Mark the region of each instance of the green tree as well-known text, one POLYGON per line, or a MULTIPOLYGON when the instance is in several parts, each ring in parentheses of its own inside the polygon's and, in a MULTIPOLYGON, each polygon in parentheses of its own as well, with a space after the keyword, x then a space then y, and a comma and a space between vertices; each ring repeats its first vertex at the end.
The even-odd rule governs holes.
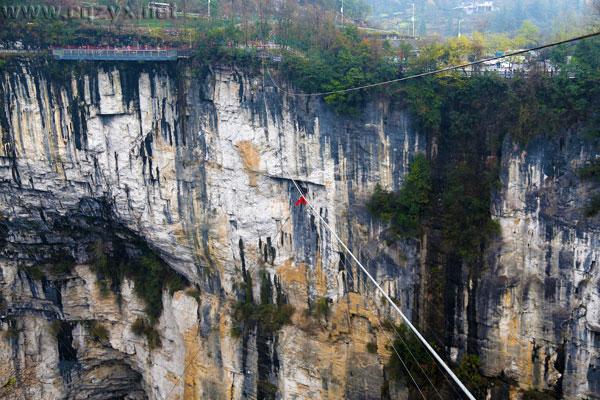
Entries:
POLYGON ((515 44, 520 47, 524 47, 531 46, 539 44, 541 37, 539 28, 533 22, 529 20, 524 20, 519 30, 515 39, 515 44))
POLYGON ((490 187, 480 173, 468 163, 464 162, 451 168, 447 175, 442 197, 443 209, 444 213, 442 217, 444 238, 444 243, 448 252, 454 252, 467 261, 472 262, 477 260, 488 241, 489 237, 499 231, 499 226, 490 216, 490 187))
POLYGON ((390 379, 396 381, 403 380, 407 383, 409 392, 408 399, 414 399, 421 398, 419 387, 426 399, 438 398, 438 393, 444 398, 452 398, 452 388, 446 385, 441 370, 436 364, 432 356, 407 326, 403 325, 396 327, 389 325, 395 334, 393 344, 388 347, 392 354, 386 366, 386 370, 390 379), (429 382, 432 382, 435 386, 434 388, 429 382), (419 386, 414 386, 413 381, 419 386))
POLYGON ((432 184, 431 169, 428 161, 424 155, 418 153, 411 164, 402 187, 397 193, 391 193, 383 191, 379 186, 376 187, 375 192, 368 204, 369 211, 375 216, 385 221, 391 222, 392 227, 395 233, 403 237, 413 237, 418 235, 420 231, 422 223, 428 213, 431 200, 432 184))
POLYGON ((344 11, 347 16, 351 18, 358 19, 365 19, 371 12, 371 7, 366 1, 362 0, 344 0, 344 11))
POLYGON ((465 354, 461 360, 456 371, 456 375, 464 382, 476 398, 484 399, 486 397, 489 384, 488 379, 483 376, 480 371, 480 360, 477 355, 469 354, 465 354))

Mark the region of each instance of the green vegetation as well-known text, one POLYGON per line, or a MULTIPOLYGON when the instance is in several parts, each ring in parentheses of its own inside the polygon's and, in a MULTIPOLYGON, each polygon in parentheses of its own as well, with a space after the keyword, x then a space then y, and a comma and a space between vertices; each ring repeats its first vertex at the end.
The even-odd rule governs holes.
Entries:
MULTIPOLYGON (((422 36, 436 32, 450 36, 456 36, 458 32, 456 17, 465 18, 462 27, 463 35, 468 34, 472 28, 484 27, 485 31, 518 34, 522 29, 523 23, 527 21, 540 27, 543 33, 558 32, 587 22, 585 15, 591 11, 589 5, 584 4, 594 2, 581 2, 570 0, 498 0, 494 1, 495 11, 490 13, 467 15, 456 14, 454 7, 461 3, 454 0, 443 0, 416 2, 409 0, 369 0, 373 7, 373 13, 375 17, 382 13, 392 14, 397 11, 409 10, 413 2, 416 6, 416 26, 418 35, 422 36)), ((401 19, 400 28, 404 32, 410 30, 410 16, 401 19)), ((393 19, 387 21, 383 18, 382 22, 389 28, 396 28, 398 21, 393 19)), ((465 4, 470 4, 470 2, 461 2, 465 4)))
MULTIPOLYGON (((392 79, 397 76, 398 66, 394 61, 394 53, 390 46, 382 46, 381 42, 362 37, 355 26, 348 26, 344 31, 334 31, 331 45, 327 47, 310 46, 305 54, 301 55, 290 53, 285 56, 282 68, 286 76, 298 85, 301 89, 311 92, 326 92, 358 86, 374 82, 392 79)), ((363 91, 355 91, 350 93, 334 94, 325 97, 325 101, 341 114, 357 114, 367 97, 363 91)))
MULTIPOLYGON (((18 40, 34 49, 40 48, 44 49, 53 46, 78 45, 104 45, 119 46, 134 45, 141 42, 153 45, 158 45, 176 41, 178 39, 164 35, 164 29, 160 29, 160 33, 156 35, 156 29, 138 29, 139 21, 131 20, 132 24, 122 25, 117 29, 108 21, 100 19, 94 22, 89 20, 69 18, 61 19, 36 18, 32 19, 22 18, 4 18, 4 14, 0 12, 0 23, 4 26, 0 33, 0 41, 13 41, 18 40)), ((168 22, 163 19, 159 23, 164 27, 168 22)), ((9 3, 10 7, 19 3, 9 3)), ((145 20, 146 27, 150 20, 145 20)), ((35 3, 36 7, 41 3, 35 3)), ((66 12, 66 6, 62 10, 66 12)), ((4 1, 0 1, 1 6, 4 1)))
POLYGON ((199 305, 201 302, 201 292, 199 288, 194 288, 196 287, 192 288, 188 288, 185 292, 185 294, 195 299, 199 305))
POLYGON ((45 274, 42 270, 40 266, 36 265, 31 266, 27 267, 24 270, 29 277, 34 280, 41 280, 45 278, 45 274))
POLYGON ((231 333, 233 337, 239 337, 247 333, 252 329, 256 327, 266 334, 272 334, 278 331, 285 325, 291 323, 291 318, 295 310, 293 306, 289 304, 281 303, 273 304, 271 298, 272 287, 269 277, 265 272, 261 272, 261 304, 254 303, 252 292, 252 280, 249 273, 244 274, 244 283, 243 299, 236 302, 233 307, 233 325, 231 333))
POLYGON ((367 352, 371 353, 372 354, 376 354, 377 352, 377 344, 372 342, 368 342, 370 343, 367 343, 366 348, 367 352))
MULTIPOLYGON (((212 63, 225 63, 229 62, 244 66, 248 68, 259 65, 260 61, 258 57, 255 49, 241 45, 247 42, 241 29, 236 23, 229 20, 214 20, 212 21, 202 21, 196 22, 195 38, 196 42, 195 51, 196 60, 202 65, 206 65, 212 63)), ((258 39, 254 34, 252 40, 258 39)))
POLYGON ((152 325, 156 322, 162 313, 163 308, 162 299, 163 290, 168 289, 171 294, 178 290, 184 289, 187 285, 185 279, 171 269, 151 251, 145 246, 139 243, 139 248, 143 249, 143 254, 136 256, 130 256, 124 248, 119 247, 120 240, 111 242, 114 248, 111 253, 108 244, 100 240, 94 243, 91 250, 94 256, 94 261, 92 267, 98 277, 98 282, 103 292, 107 294, 110 290, 119 294, 120 285, 124 278, 133 280, 135 294, 145 301, 145 310, 152 325))
POLYGON ((10 376, 6 382, 2 387, 3 388, 9 388, 15 386, 17 382, 17 378, 14 376, 10 376))
POLYGON ((163 289, 167 288, 171 294, 175 291, 182 289, 185 285, 182 278, 168 267, 157 257, 151 253, 143 256, 130 264, 125 265, 130 267, 126 270, 126 274, 133 279, 135 286, 135 292, 140 298, 144 299, 146 306, 145 311, 153 324, 162 314, 162 297, 163 289))
POLYGON ((131 327, 132 332, 138 336, 145 336, 148 342, 150 350, 156 349, 162 345, 159 332, 154 328, 153 324, 149 323, 146 319, 142 318, 137 318, 133 323, 131 327))
POLYGON ((233 318, 236 324, 232 330, 232 336, 240 336, 244 330, 250 327, 259 325, 265 332, 275 333, 285 325, 289 324, 294 311, 294 307, 288 304, 277 305, 273 304, 265 304, 245 303, 239 302, 235 304, 233 318))
POLYGON ((93 341, 99 342, 101 343, 109 341, 109 332, 107 328, 98 321, 93 320, 87 322, 86 326, 89 334, 93 341))
POLYGON ((434 361, 425 348, 421 345, 419 341, 405 325, 401 325, 396 328, 397 332, 393 344, 393 349, 390 345, 390 350, 395 354, 396 350, 400 357, 391 357, 386 366, 387 375, 391 380, 402 381, 406 381, 409 386, 409 398, 418 398, 420 395, 417 389, 413 384, 406 371, 405 366, 410 372, 416 383, 421 389, 426 398, 433 398, 438 396, 432 387, 428 382, 427 378, 436 383, 439 391, 442 395, 446 394, 451 395, 447 398, 452 398, 451 388, 447 387, 444 383, 445 381, 434 361), (404 361, 403 365, 400 358, 404 361))
MULTIPOLYGON (((490 74, 466 78, 456 74, 450 74, 409 82, 398 88, 397 94, 413 113, 417 127, 432 137, 438 137, 438 154, 431 168, 432 181, 429 185, 426 173, 417 177, 422 186, 416 186, 411 180, 414 171, 409 171, 405 184, 397 193, 386 193, 377 187, 370 201, 369 208, 373 215, 390 223, 393 232, 402 237, 417 237, 426 225, 440 226, 442 231, 442 249, 472 264, 478 264, 490 239, 499 232, 499 225, 490 218, 491 193, 498 187, 499 155, 506 134, 523 145, 535 138, 545 136, 551 137, 576 127, 582 130, 597 130, 599 116, 593 111, 600 107, 600 63, 595 59, 600 40, 594 40, 558 50, 552 54, 564 69, 557 76, 535 75, 508 80, 490 74), (571 63, 566 62, 568 55, 572 56, 571 63), (571 69, 571 65, 578 65, 576 70, 571 69), (571 79, 574 73, 578 79, 571 79)), ((592 164, 581 171, 582 176, 593 178, 597 173, 597 166, 592 164)), ((420 61, 426 65, 427 56, 437 66, 441 51, 429 56, 425 50, 420 61)), ((591 216, 600 209, 599 200, 591 202, 586 212, 591 216)))
MULTIPOLYGON (((596 182, 600 182, 600 160, 595 159, 588 164, 578 170, 579 175, 581 179, 596 182)), ((590 200, 584 210, 584 215, 589 218, 597 215, 600 211, 600 193, 595 193, 597 194, 592 195, 590 200)))
MULTIPOLYGON (((278 65, 282 73, 300 88, 307 91, 329 91, 401 77, 411 73, 459 63, 496 52, 532 45, 540 41, 540 30, 534 21, 537 18, 520 9, 518 24, 511 26, 511 35, 473 32, 471 39, 465 35, 454 39, 454 33, 446 42, 434 41, 420 47, 420 57, 414 57, 409 43, 402 43, 397 50, 375 32, 358 28, 350 22, 339 28, 339 4, 333 1, 305 2, 286 2, 285 7, 265 2, 245 2, 241 5, 217 0, 212 2, 211 18, 183 17, 176 20, 149 20, 121 19, 111 21, 99 19, 94 21, 68 19, 19 21, 10 19, 1 21, 7 25, 0 35, 0 41, 23 39, 27 46, 46 48, 50 46, 75 45, 100 45, 125 46, 140 43, 150 46, 191 46, 196 56, 193 62, 201 73, 212 63, 235 63, 248 68, 257 67, 270 58, 260 48, 259 43, 269 42, 280 46, 269 51, 269 55, 283 55, 283 61, 272 66, 278 65)), ((338 112, 346 114, 357 114, 365 100, 372 95, 400 98, 402 84, 361 91, 326 96, 324 100, 338 112)), ((364 18, 369 8, 363 0, 349 0, 345 7, 347 17, 364 18)), ((563 48, 565 55, 575 55, 575 64, 580 60, 597 64, 597 57, 590 56, 590 52, 599 51, 592 41, 587 41, 584 57, 567 47, 563 48)), ((63 76, 68 73, 67 69, 56 68, 56 74, 63 76)), ((427 6, 420 7, 419 15, 426 15, 427 6)), ((185 3, 183 8, 199 6, 185 3)), ((566 64, 565 57, 558 61, 566 64)))
POLYGON ((540 391, 532 389, 528 390, 523 393, 523 400, 547 400, 556 399, 558 398, 556 394, 556 393, 549 391, 540 391))
POLYGON ((75 261, 74 258, 66 254, 60 254, 62 255, 53 256, 48 260, 39 264, 22 267, 22 270, 26 273, 28 277, 34 280, 40 281, 47 278, 49 274, 66 274, 70 273, 75 265, 75 261))
POLYGON ((480 360, 477 355, 469 354, 465 354, 461 360, 456 370, 456 374, 462 382, 464 382, 472 393, 477 398, 485 398, 487 394, 487 390, 490 385, 489 380, 480 373, 480 360))
MULTIPOLYGON (((584 44, 579 44, 560 50, 555 59, 563 61, 561 73, 553 77, 535 73, 509 80, 486 74, 469 78, 451 74, 406 83, 397 90, 413 114, 416 127, 436 141, 436 155, 431 164, 431 185, 413 185, 408 178, 398 193, 386 193, 377 187, 368 206, 373 215, 390 223, 391 230, 403 237, 417 236, 424 231, 437 239, 435 245, 429 248, 439 252, 444 261, 431 266, 430 293, 443 304, 446 284, 451 288, 453 284, 447 282, 447 276, 466 264, 466 272, 473 276, 486 265, 484 254, 489 243, 499 231, 499 226, 491 217, 492 194, 499 186, 499 162, 507 136, 524 146, 533 140, 544 136, 556 140, 557 136, 574 129, 581 131, 597 129, 598 117, 596 111, 600 105, 600 67, 596 57, 597 49, 588 48, 592 42, 600 43, 598 39, 584 44), (417 187, 431 187, 427 196, 420 196, 417 187), (409 204, 415 206, 412 210, 404 204, 403 198, 410 198, 409 204), (567 53, 573 57, 570 64, 566 64, 567 53), (422 198, 428 198, 429 202, 418 202, 422 198)), ((489 383, 480 375, 478 358, 473 355, 465 355, 458 369, 475 393, 484 393, 489 383)), ((426 355, 416 352, 415 357, 433 382, 441 382, 426 355)), ((580 170, 581 178, 597 180, 599 167, 594 161, 580 170)), ((594 195, 585 212, 589 215, 600 213, 600 195, 594 195)), ((389 366, 391 377, 403 377, 403 366, 393 357, 389 366)), ((404 360, 412 360, 401 340, 396 340, 395 344, 404 360)), ((445 309, 441 308, 431 311, 433 320, 442 321, 445 309)), ((411 336, 401 332, 401 336, 411 349, 418 347, 411 336)), ((417 380, 424 375, 414 365, 408 365, 417 380)), ((413 170, 412 166, 406 177, 411 177, 413 170)))
POLYGON ((600 181, 600 159, 596 159, 591 162, 583 167, 581 167, 578 171, 580 178, 585 179, 591 180, 600 181))
POLYGON ((131 327, 132 331, 135 335, 140 336, 144 334, 147 324, 145 320, 142 318, 137 318, 134 322, 131 327))
POLYGON ((429 163, 424 155, 418 154, 411 163, 409 171, 406 176, 402 188, 396 193, 392 193, 383 191, 380 186, 376 186, 375 192, 368 204, 369 211, 375 216, 383 220, 391 223, 395 233, 403 237, 409 237, 416 236, 420 230, 420 226, 423 220, 428 213, 431 200, 432 184, 432 178, 429 163))
POLYGON ((50 327, 49 330, 52 335, 56 337, 62 332, 64 324, 64 321, 58 320, 54 320, 50 323, 50 327))
POLYGON ((449 169, 441 195, 442 199, 442 224, 443 242, 446 252, 450 253, 454 252, 464 260, 473 263, 478 262, 481 254, 491 237, 500 233, 500 227, 496 221, 492 220, 490 213, 491 195, 491 186, 489 180, 483 177, 466 163, 462 163, 449 169))
MULTIPOLYGON (((427 378, 434 383, 443 398, 454 398, 453 389, 444 378, 443 373, 432 357, 406 325, 397 326, 396 338, 390 351, 396 350, 404 362, 404 366, 398 357, 390 357, 386 368, 389 378, 395 380, 404 380, 409 383, 410 398, 417 398, 421 396, 407 374, 407 369, 421 389, 426 398, 438 397, 427 378)), ((479 371, 479 359, 476 355, 465 354, 456 369, 457 374, 477 398, 485 398, 486 391, 490 383, 479 371)))
POLYGON ((322 319, 323 318, 327 319, 329 315, 330 311, 330 303, 328 297, 317 297, 315 300, 313 305, 310 311, 311 315, 318 319, 322 319))
POLYGON ((67 274, 71 273, 76 263, 74 258, 65 254, 64 256, 57 259, 52 262, 51 265, 52 272, 56 274, 67 274))
POLYGON ((267 380, 265 379, 260 379, 257 383, 257 391, 262 394, 263 398, 268 399, 275 399, 278 391, 278 387, 267 380))

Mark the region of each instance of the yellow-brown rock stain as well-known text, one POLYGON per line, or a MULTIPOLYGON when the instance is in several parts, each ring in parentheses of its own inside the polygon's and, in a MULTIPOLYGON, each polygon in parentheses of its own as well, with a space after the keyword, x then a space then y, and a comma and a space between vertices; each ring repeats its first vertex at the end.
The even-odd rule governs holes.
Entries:
POLYGON ((325 296, 327 292, 327 281, 323 269, 322 256, 321 258, 320 250, 317 250, 316 259, 315 274, 314 283, 316 291, 319 296, 325 296))
MULTIPOLYGON (((338 299, 330 306, 327 318, 318 318, 309 314, 306 302, 309 281, 307 264, 301 263, 294 263, 291 259, 284 262, 276 268, 276 272, 291 304, 296 308, 292 321, 293 325, 286 328, 286 336, 289 340, 282 341, 282 354, 295 359, 295 363, 313 366, 306 373, 313 375, 313 368, 321 373, 323 377, 330 380, 326 390, 322 388, 319 398, 328 399, 340 399, 345 397, 349 377, 349 371, 363 368, 375 364, 384 365, 391 354, 386 348, 393 333, 383 332, 378 314, 372 311, 376 309, 371 302, 359 293, 351 292, 338 299), (368 343, 377 343, 377 354, 372 354, 367 351, 368 343)), ((322 270, 316 265, 314 283, 316 292, 320 295, 326 295, 325 280, 321 282, 322 270)), ((304 388, 297 386, 295 392, 301 392, 304 388)))
MULTIPOLYGON (((534 349, 533 342, 527 340, 523 340, 522 332, 523 328, 522 319, 522 315, 512 315, 505 327, 503 334, 503 340, 504 344, 502 352, 504 360, 514 360, 521 376, 527 377, 527 381, 531 382, 534 374, 533 354, 534 349)), ((515 299, 516 295, 511 288, 507 288, 502 297, 502 309, 511 312, 518 308, 515 299)))
POLYGON ((249 185, 253 187, 257 186, 258 169, 260 162, 260 155, 258 150, 256 146, 250 141, 245 140, 235 143, 240 156, 245 170, 249 178, 249 185))
POLYGON ((200 362, 198 354, 202 351, 198 342, 198 330, 197 325, 183 332, 183 337, 185 349, 185 366, 183 382, 184 382, 184 389, 183 400, 200 400, 198 386, 201 383, 204 373, 200 373, 200 362))
POLYGON ((307 309, 306 299, 308 283, 307 270, 307 266, 303 263, 294 263, 292 259, 288 259, 276 268, 276 273, 278 276, 290 303, 297 309, 294 317, 297 317, 298 312, 303 309, 307 309))

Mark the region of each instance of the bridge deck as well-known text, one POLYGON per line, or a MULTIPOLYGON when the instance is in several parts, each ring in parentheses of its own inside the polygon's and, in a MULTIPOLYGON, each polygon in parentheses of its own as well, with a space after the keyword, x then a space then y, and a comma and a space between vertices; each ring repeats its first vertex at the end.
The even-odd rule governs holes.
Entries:
POLYGON ((53 49, 52 53, 55 59, 60 60, 80 60, 103 61, 172 61, 181 58, 187 58, 188 54, 175 49, 156 49, 152 50, 146 49, 53 49))

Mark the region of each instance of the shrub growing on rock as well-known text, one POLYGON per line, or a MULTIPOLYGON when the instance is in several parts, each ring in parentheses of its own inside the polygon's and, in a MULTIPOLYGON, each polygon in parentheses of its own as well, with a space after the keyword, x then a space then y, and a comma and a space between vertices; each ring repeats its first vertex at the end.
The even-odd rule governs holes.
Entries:
POLYGON ((94 341, 99 342, 105 342, 109 340, 109 332, 107 328, 98 321, 90 321, 88 324, 88 332, 90 336, 94 341))
POLYGON ((132 332, 137 336, 145 336, 148 342, 148 345, 151 351, 152 350, 161 346, 162 345, 159 332, 144 318, 137 318, 133 323, 131 327, 132 332))

